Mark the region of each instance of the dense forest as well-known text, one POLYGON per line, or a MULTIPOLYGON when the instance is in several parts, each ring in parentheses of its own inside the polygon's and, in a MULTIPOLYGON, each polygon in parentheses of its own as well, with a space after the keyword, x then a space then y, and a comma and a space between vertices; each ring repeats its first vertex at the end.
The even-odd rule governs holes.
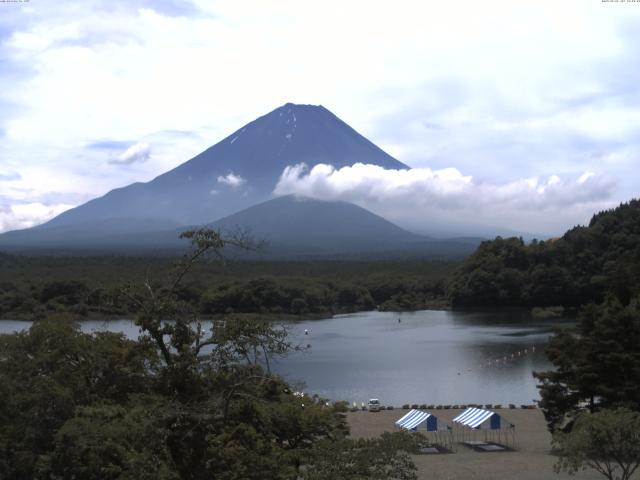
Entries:
MULTIPOLYGON (((613 292, 624 303, 640 291, 640 201, 633 200, 614 209, 595 214, 588 226, 573 228, 557 239, 527 243, 520 238, 500 238, 483 242, 474 253, 462 263, 425 261, 301 261, 297 262, 235 261, 222 265, 216 261, 195 266, 189 281, 184 283, 177 295, 202 315, 211 317, 231 313, 253 313, 265 315, 324 315, 361 310, 413 310, 426 308, 471 307, 537 307, 558 306, 577 308, 584 304, 602 302, 608 292, 613 292)), ((33 319, 56 313, 71 313, 80 318, 112 318, 132 315, 121 294, 123 284, 147 281, 159 283, 171 273, 175 260, 165 258, 105 256, 89 257, 59 256, 21 256, 0 253, 0 318, 33 319)))
MULTIPOLYGON (((549 341, 545 351, 554 368, 545 372, 535 372, 534 376, 538 379, 541 398, 539 402, 562 458, 559 465, 568 471, 576 471, 586 462, 592 461, 593 457, 582 457, 577 452, 585 451, 595 435, 584 435, 580 427, 600 418, 596 413, 609 420, 609 425, 599 425, 599 433, 629 417, 640 421, 640 395, 637 387, 640 380, 640 219, 640 200, 633 200, 616 208, 594 215, 588 226, 573 228, 557 239, 546 241, 534 241, 527 245, 519 238, 499 238, 485 242, 453 273, 447 290, 452 307, 548 307, 552 306, 573 308, 579 313, 576 326, 559 330, 549 341)), ((618 451, 628 447, 616 432, 618 451)), ((594 447, 599 456, 602 447, 600 443, 594 447)), ((637 444, 637 436, 633 436, 633 443, 637 444)))
POLYGON ((447 291, 453 307, 482 306, 500 307, 509 306, 534 307, 554 306, 575 307, 594 302, 601 303, 608 292, 612 292, 625 304, 640 291, 640 200, 633 200, 616 208, 594 215, 588 226, 580 226, 567 231, 561 238, 545 241, 534 241, 527 245, 521 238, 499 238, 483 242, 453 275, 447 291))
POLYGON ((284 355, 297 348, 287 340, 286 331, 267 322, 241 318, 217 320, 204 332, 191 305, 177 294, 186 275, 205 252, 219 250, 224 244, 215 232, 203 231, 193 234, 194 250, 158 285, 142 282, 123 287, 122 294, 129 302, 142 335, 136 340, 128 340, 121 334, 106 332, 85 334, 64 314, 36 322, 30 330, 10 335, 0 335, 0 478, 10 480, 34 479, 135 480, 273 479, 286 480, 392 479, 415 480, 415 468, 409 456, 427 439, 401 433, 387 434, 378 439, 348 439, 344 402, 333 403, 299 392, 269 370, 269 358, 284 355))
POLYGON ((541 406, 555 439, 571 439, 571 426, 590 412, 640 411, 637 385, 640 379, 640 202, 636 200, 596 215, 587 227, 576 227, 557 240, 527 244, 516 238, 486 241, 462 264, 415 262, 240 262, 236 263, 200 262, 200 252, 221 250, 217 232, 191 232, 194 250, 180 260, 108 257, 31 257, 0 255, 0 314, 5 318, 39 319, 29 331, 0 336, 0 477, 10 479, 33 478, 125 478, 198 479, 203 478, 356 479, 415 479, 415 467, 408 456, 427 440, 395 433, 375 440, 349 440, 344 415, 345 405, 302 394, 269 371, 269 359, 296 349, 283 331, 263 320, 272 315, 326 315, 340 311, 371 309, 403 310, 438 305, 469 306, 560 306, 580 308, 579 323, 551 338, 546 352, 555 369, 534 374, 540 380, 541 406), (70 319, 132 316, 143 334, 135 341, 114 333, 84 334, 70 319), (198 318, 215 317, 210 331, 202 332, 198 318), (233 314, 256 313, 255 319, 233 314))
MULTIPOLYGON (((391 262, 255 262, 237 261, 224 264, 209 262, 197 265, 176 294, 202 315, 211 317, 229 313, 255 313, 271 315, 330 315, 336 313, 363 310, 410 310, 446 306, 446 281, 457 264, 445 262, 391 262)), ((69 313, 81 318, 113 318, 131 315, 130 306, 121 294, 123 285, 143 282, 160 283, 171 274, 177 260, 147 257, 83 257, 61 256, 55 257, 0 254, 0 318, 33 319, 52 314, 69 313)))
POLYGON ((541 405, 551 431, 565 427, 574 414, 587 407, 590 411, 623 407, 640 411, 640 332, 640 298, 635 298, 625 306, 614 294, 609 294, 602 304, 590 304, 582 309, 578 323, 575 328, 561 330, 551 338, 545 350, 548 358, 556 366, 552 371, 535 373, 540 383, 541 405))

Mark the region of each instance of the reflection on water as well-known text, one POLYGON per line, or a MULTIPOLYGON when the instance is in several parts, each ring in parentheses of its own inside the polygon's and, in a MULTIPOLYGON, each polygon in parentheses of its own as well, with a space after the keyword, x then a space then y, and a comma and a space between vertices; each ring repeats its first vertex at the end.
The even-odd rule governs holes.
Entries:
MULTIPOLYGON (((368 398, 380 398, 383 403, 397 406, 407 403, 447 404, 464 403, 530 403, 539 397, 532 371, 552 368, 542 352, 554 325, 561 322, 534 321, 523 311, 480 312, 420 311, 403 313, 369 312, 337 316, 330 319, 287 322, 293 342, 311 347, 274 362, 271 366, 290 381, 305 381, 307 391, 330 399, 366 402, 368 398)), ((129 338, 136 338, 140 330, 129 320, 106 321, 87 321, 80 323, 84 332, 108 330, 124 332, 129 338)), ((30 322, 0 321, 0 332, 11 332, 29 328, 30 322)))

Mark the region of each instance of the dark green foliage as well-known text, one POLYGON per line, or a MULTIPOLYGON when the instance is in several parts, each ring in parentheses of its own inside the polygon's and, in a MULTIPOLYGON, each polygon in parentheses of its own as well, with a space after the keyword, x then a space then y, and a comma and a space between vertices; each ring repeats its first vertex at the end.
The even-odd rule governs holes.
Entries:
MULTIPOLYGON (((263 321, 233 315, 214 321, 210 330, 204 331, 182 280, 199 258, 210 252, 217 253, 224 245, 240 243, 203 229, 184 235, 192 240, 193 249, 177 264, 165 281, 150 279, 123 287, 119 292, 128 311, 136 311, 136 321, 143 333, 137 342, 112 333, 86 334, 66 318, 37 321, 28 332, 0 336, 0 478, 9 480, 34 479, 158 479, 297 480, 312 472, 320 472, 337 460, 357 478, 388 478, 411 479, 414 467, 406 453, 406 442, 392 437, 374 441, 357 441, 346 439, 345 403, 328 404, 318 397, 295 393, 283 379, 269 373, 269 359, 297 348, 288 342, 285 330, 263 321), (327 445, 338 445, 345 453, 333 458, 334 448, 327 445)), ((70 294, 78 285, 64 284, 51 289, 51 299, 70 294)), ((258 281, 251 293, 259 296, 273 287, 258 281)), ((364 295, 357 288, 348 295, 364 295)))
POLYGON ((613 410, 604 410, 594 413, 583 412, 578 416, 570 433, 558 432, 554 436, 554 444, 559 450, 560 456, 555 468, 556 472, 565 471, 571 474, 575 474, 588 467, 594 469, 610 480, 629 480, 640 465, 640 413, 621 408, 613 410))
POLYGON ((492 241, 482 242, 474 254, 466 260, 463 264, 454 274, 449 288, 452 304, 456 306, 495 306, 520 304, 525 293, 527 273, 531 266, 526 247, 522 239, 516 238, 503 239, 499 237, 492 241))
POLYGON ((389 479, 400 480, 413 480, 417 478, 415 466, 409 457, 409 453, 416 453, 422 444, 427 444, 426 440, 422 435, 403 432, 390 433, 385 431, 379 439, 360 439, 356 441, 324 441, 320 442, 311 456, 310 462, 303 471, 302 480, 382 480, 389 479))
POLYGON ((88 292, 87 286, 82 282, 75 280, 69 280, 65 281, 49 281, 44 284, 40 293, 40 301, 44 303, 55 300, 67 306, 82 303, 86 303, 88 292))
MULTIPOLYGON (((457 265, 449 263, 421 262, 241 262, 229 263, 223 268, 213 262, 194 266, 187 281, 181 283, 175 294, 180 301, 188 303, 200 314, 212 317, 232 312, 283 315, 323 315, 360 310, 410 310, 446 306, 445 291, 446 278, 457 265)), ((0 318, 32 320, 53 313, 67 312, 81 318, 96 318, 131 317, 135 313, 119 292, 121 282, 143 283, 146 277, 163 278, 170 276, 174 262, 166 258, 106 257, 29 257, 0 254, 0 318)))
POLYGON ((34 466, 51 450, 56 431, 75 415, 76 407, 102 401, 119 402, 126 400, 131 394, 148 391, 150 387, 148 378, 157 363, 155 352, 146 341, 134 342, 126 340, 120 334, 104 333, 94 336, 83 334, 72 324, 60 318, 35 323, 29 332, 0 336, 0 419, 0 434, 2 450, 0 457, 0 478, 32 478, 34 466))
POLYGON ((625 407, 640 411, 640 312, 640 299, 633 300, 626 306, 613 296, 600 305, 591 305, 584 309, 578 327, 562 331, 551 338, 545 352, 556 370, 535 374, 541 382, 540 391, 542 399, 540 403, 552 431, 562 426, 574 415, 584 407, 594 411, 602 408, 625 407))
POLYGON ((640 200, 633 200, 614 209, 594 215, 588 227, 574 227, 559 239, 542 242, 534 241, 528 246, 519 238, 500 238, 482 243, 454 274, 448 288, 450 300, 454 307, 477 306, 553 306, 576 307, 593 302, 601 302, 608 292, 614 293, 624 304, 628 303, 631 297, 640 293, 640 200))
POLYGON ((108 404, 77 408, 74 416, 64 423, 55 435, 53 451, 41 457, 37 469, 37 476, 41 478, 56 478, 65 479, 80 478, 90 480, 126 479, 135 480, 171 480, 180 478, 175 472, 167 450, 163 443, 163 434, 167 431, 157 410, 168 408, 156 397, 138 397, 123 405, 108 404))

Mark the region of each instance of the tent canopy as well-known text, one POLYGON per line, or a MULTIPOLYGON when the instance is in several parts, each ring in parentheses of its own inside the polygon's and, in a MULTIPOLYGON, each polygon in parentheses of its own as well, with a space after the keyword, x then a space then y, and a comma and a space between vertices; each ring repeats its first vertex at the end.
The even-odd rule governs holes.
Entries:
POLYGON ((477 408, 469 408, 453 419, 453 422, 466 426, 473 429, 489 429, 493 430, 505 428, 512 428, 514 425, 507 421, 495 412, 477 408))
POLYGON ((408 413, 395 422, 396 426, 408 430, 416 430, 433 432, 438 430, 438 422, 436 417, 426 412, 419 410, 410 410, 408 413))

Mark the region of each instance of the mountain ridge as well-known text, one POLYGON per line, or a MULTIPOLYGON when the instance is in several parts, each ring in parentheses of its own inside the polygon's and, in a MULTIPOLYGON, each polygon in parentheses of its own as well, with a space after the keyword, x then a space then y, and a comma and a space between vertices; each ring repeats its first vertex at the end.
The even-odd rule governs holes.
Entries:
POLYGON ((287 103, 247 124, 189 160, 145 183, 139 182, 115 189, 102 196, 63 213, 46 223, 42 227, 68 225, 104 218, 113 218, 116 211, 120 217, 124 211, 129 218, 140 218, 192 224, 210 222, 270 198, 280 176, 286 166, 305 163, 311 167, 319 163, 329 163, 338 168, 360 162, 375 164, 388 168, 409 168, 386 153, 324 107, 287 103), (228 179, 229 174, 238 179, 236 183, 228 179))
POLYGON ((304 162, 310 167, 323 162, 339 169, 359 162, 378 165, 387 169, 403 169, 410 168, 379 148, 323 106, 301 105, 287 103, 243 126, 191 159, 145 183, 139 182, 114 189, 102 196, 61 214, 43 225, 0 235, 0 247, 15 249, 51 248, 56 249, 145 249, 179 249, 187 245, 177 237, 180 231, 200 225, 209 225, 215 228, 244 227, 253 228, 257 236, 271 242, 270 256, 301 255, 347 255, 400 250, 422 256, 428 251, 470 253, 469 245, 479 243, 478 239, 455 241, 453 250, 446 246, 446 241, 438 241, 407 231, 369 211, 351 203, 316 200, 297 196, 273 197, 273 192, 284 168, 304 162))
POLYGON ((146 232, 132 232, 114 222, 92 224, 81 232, 73 232, 64 226, 50 228, 46 249, 23 231, 12 232, 0 239, 0 243, 7 251, 35 251, 39 253, 79 253, 92 255, 98 253, 173 255, 183 251, 188 245, 187 241, 179 238, 182 231, 204 227, 216 229, 224 235, 247 234, 253 243, 264 244, 257 252, 231 248, 227 252, 232 258, 269 260, 312 259, 371 259, 426 258, 451 259, 464 257, 472 252, 482 239, 474 238, 434 239, 408 231, 369 211, 351 203, 339 201, 326 201, 293 195, 286 195, 260 203, 208 224, 175 226, 170 229, 158 229, 158 223, 148 222, 146 232))

